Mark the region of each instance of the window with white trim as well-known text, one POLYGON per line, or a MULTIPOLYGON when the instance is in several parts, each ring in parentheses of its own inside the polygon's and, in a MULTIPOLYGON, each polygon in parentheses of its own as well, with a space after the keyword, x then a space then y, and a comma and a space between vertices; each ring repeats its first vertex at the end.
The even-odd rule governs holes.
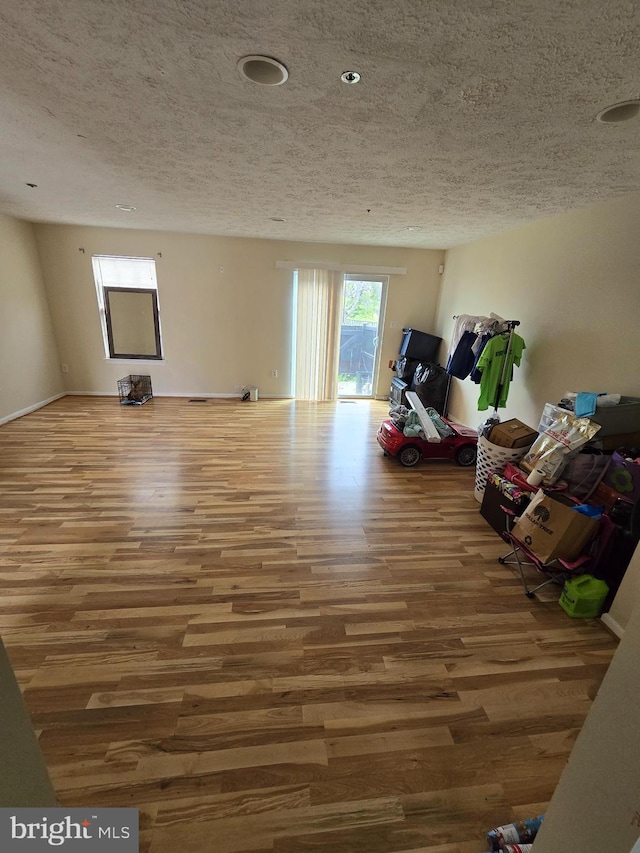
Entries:
POLYGON ((162 344, 155 263, 154 258, 101 255, 93 255, 92 261, 106 357, 113 359, 162 359, 162 344))

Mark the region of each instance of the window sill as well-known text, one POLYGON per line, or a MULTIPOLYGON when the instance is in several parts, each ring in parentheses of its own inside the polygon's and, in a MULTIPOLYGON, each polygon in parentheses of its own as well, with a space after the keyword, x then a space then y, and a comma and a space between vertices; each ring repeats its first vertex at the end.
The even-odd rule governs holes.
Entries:
POLYGON ((104 361, 116 364, 147 365, 157 365, 166 363, 166 359, 138 359, 116 358, 105 357, 104 361))

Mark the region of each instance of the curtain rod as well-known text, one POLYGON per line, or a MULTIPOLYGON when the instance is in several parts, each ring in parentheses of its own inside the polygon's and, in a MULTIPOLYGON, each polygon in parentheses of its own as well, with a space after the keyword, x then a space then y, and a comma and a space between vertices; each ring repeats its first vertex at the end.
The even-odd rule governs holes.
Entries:
POLYGON ((407 275, 407 267, 390 267, 370 265, 330 262, 298 261, 276 261, 276 269, 283 269, 291 270, 300 269, 323 269, 350 274, 407 275))

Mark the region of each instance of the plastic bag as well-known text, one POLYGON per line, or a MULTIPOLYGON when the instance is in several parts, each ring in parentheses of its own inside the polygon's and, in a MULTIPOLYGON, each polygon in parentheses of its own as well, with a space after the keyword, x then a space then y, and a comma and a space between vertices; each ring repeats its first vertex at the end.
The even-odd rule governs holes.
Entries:
POLYGON ((606 473, 611 461, 611 456, 600 454, 591 454, 587 452, 581 452, 571 459, 563 472, 563 479, 567 482, 568 492, 576 498, 582 500, 588 500, 591 496, 606 473))
POLYGON ((580 504, 571 508, 575 511, 590 518, 601 519, 604 512, 604 506, 596 506, 588 504, 580 504))
POLYGON ((496 415, 489 417, 479 425, 477 431, 479 436, 484 437, 488 439, 492 429, 494 425, 500 423, 500 418, 496 415))
POLYGON ((586 418, 578 418, 568 411, 554 417, 552 423, 546 428, 545 432, 540 434, 522 461, 522 466, 529 471, 536 469, 544 473, 544 485, 550 485, 558 479, 571 454, 576 453, 585 444, 590 441, 600 428, 599 424, 593 422, 586 418))

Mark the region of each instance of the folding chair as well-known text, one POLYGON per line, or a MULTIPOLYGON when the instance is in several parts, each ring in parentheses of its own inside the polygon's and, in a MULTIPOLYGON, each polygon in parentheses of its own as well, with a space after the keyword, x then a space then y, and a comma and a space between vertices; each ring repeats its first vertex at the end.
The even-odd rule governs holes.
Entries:
POLYGON ((517 515, 507 507, 502 507, 505 517, 506 528, 502 537, 512 546, 512 550, 497 560, 502 564, 516 566, 527 597, 534 599, 536 592, 552 583, 563 584, 568 578, 596 569, 600 558, 615 528, 615 524, 607 515, 603 515, 596 532, 586 547, 586 551, 574 560, 568 561, 561 558, 555 558, 547 563, 543 562, 532 553, 523 542, 515 537, 512 532, 517 515), (546 580, 530 589, 523 570, 524 566, 534 566, 538 572, 548 576, 546 580))

